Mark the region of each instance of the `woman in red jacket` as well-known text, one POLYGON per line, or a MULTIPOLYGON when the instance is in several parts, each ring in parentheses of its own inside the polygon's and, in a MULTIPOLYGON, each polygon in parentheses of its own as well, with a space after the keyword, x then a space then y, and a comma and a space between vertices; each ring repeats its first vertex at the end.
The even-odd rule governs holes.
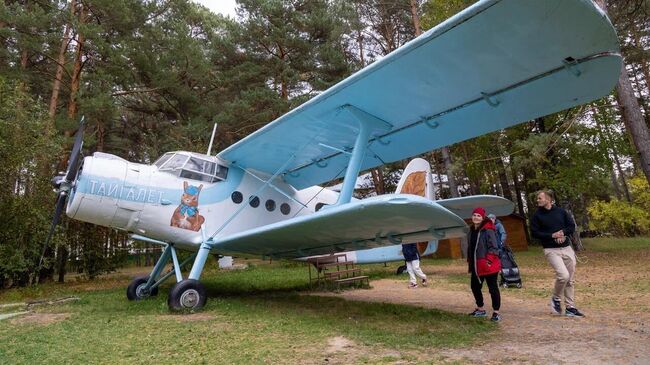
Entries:
POLYGON ((476 317, 486 317, 482 292, 482 287, 483 281, 487 282, 491 298, 493 311, 491 320, 497 322, 501 320, 499 313, 500 305, 500 294, 497 282, 497 276, 501 269, 501 265, 498 254, 498 246, 495 231, 495 227, 491 220, 487 217, 484 209, 480 207, 473 209, 468 246, 468 270, 471 275, 471 289, 475 299, 476 304, 476 308, 470 315, 476 317))

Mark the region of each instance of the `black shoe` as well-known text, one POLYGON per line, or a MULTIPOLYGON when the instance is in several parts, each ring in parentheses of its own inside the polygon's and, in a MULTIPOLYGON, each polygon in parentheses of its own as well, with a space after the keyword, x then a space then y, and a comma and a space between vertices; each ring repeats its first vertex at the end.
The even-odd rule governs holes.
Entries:
POLYGON ((482 310, 476 309, 471 313, 469 314, 470 316, 477 317, 486 317, 487 315, 485 310, 482 310))
POLYGON ((584 314, 580 312, 577 308, 566 308, 565 313, 566 316, 573 317, 584 317, 584 314))
POLYGON ((561 314, 561 304, 560 300, 553 297, 552 297, 550 305, 551 307, 552 312, 555 314, 561 314))
POLYGON ((492 315, 492 316, 490 320, 494 322, 498 322, 502 320, 502 318, 499 313, 494 312, 492 315))

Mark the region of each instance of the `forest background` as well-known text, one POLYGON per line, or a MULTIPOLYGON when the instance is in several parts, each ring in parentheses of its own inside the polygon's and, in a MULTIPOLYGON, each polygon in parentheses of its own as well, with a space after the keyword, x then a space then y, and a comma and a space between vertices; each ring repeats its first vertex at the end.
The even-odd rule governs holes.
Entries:
MULTIPOLYGON (((220 123, 213 151, 225 148, 360 69, 391 52, 474 2, 461 0, 238 0, 236 18, 225 17, 186 0, 4 0, 0 5, 0 289, 50 280, 63 281, 70 270, 92 277, 124 265, 135 246, 123 232, 64 219, 39 267, 44 241, 51 223, 55 198, 49 179, 64 168, 81 115, 88 125, 83 150, 85 156, 101 150, 135 162, 151 163, 164 152, 175 150, 206 151, 214 122, 220 123)), ((595 0, 608 13, 617 30, 626 64, 613 94, 598 101, 424 154, 439 179, 438 199, 484 193, 503 196, 516 203, 516 213, 528 218, 535 210, 534 193, 541 188, 554 190, 558 204, 572 211, 582 232, 628 236, 650 233, 650 139, 648 132, 650 105, 649 0, 595 0)), ((392 193, 406 160, 371 170, 366 194, 392 193)))

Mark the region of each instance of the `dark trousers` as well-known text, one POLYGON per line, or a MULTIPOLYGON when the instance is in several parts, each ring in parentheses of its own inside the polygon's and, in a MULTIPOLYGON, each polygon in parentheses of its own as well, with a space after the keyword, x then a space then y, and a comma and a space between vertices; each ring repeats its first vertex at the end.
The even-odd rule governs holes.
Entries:
POLYGON ((498 273, 496 273, 478 278, 473 270, 471 276, 471 289, 475 299, 477 307, 483 307, 484 303, 483 297, 481 289, 482 289, 483 281, 486 281, 488 286, 491 298, 493 310, 498 311, 500 308, 500 293, 499 288, 497 282, 498 273))

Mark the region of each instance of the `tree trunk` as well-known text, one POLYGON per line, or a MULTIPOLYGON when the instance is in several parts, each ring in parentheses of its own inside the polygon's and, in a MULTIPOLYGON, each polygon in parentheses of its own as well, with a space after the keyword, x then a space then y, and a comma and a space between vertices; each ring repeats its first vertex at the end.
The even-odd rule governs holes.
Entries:
POLYGON ((631 196, 626 179, 625 174, 621 166, 620 160, 617 154, 615 153, 614 152, 614 157, 615 165, 618 171, 621 181, 621 183, 625 197, 628 202, 632 202, 631 196))
MULTIPOLYGON (((613 166, 618 172, 621 178, 625 197, 628 202, 631 202, 631 199, 625 178, 625 175, 622 169, 615 146, 611 141, 609 132, 598 120, 598 118, 594 118, 597 126, 597 133, 601 142, 606 144, 607 148, 608 158, 613 166), (610 152, 612 157, 609 157, 610 152), (609 146, 611 146, 611 152, 609 147, 609 146)), ((615 170, 612 169, 611 176, 613 187, 616 195, 618 199, 621 199, 621 194, 620 189, 616 175, 615 170)))
POLYGON ((619 185, 617 179, 615 170, 613 166, 612 167, 610 171, 610 177, 616 198, 620 201, 622 197, 619 185))
POLYGON ((58 283, 64 283, 64 279, 66 274, 66 267, 69 255, 68 250, 65 244, 62 244, 58 246, 57 258, 58 283))
POLYGON ((458 187, 455 178, 453 174, 453 170, 452 165, 453 163, 450 152, 448 147, 442 147, 441 150, 446 171, 447 175, 448 184, 450 189, 452 198, 459 197, 458 187))
MULTIPOLYGON (((641 112, 640 106, 631 85, 626 67, 624 61, 616 89, 617 91, 616 96, 626 128, 630 134, 637 150, 641 168, 644 173, 647 180, 650 184, 650 132, 641 112)), ((594 0, 604 12, 608 12, 605 0, 594 0)))
POLYGON ((630 134, 638 153, 638 157, 641 165, 641 168, 645 175, 648 182, 650 183, 650 133, 644 119, 639 105, 630 83, 627 72, 624 64, 617 88, 617 99, 626 128, 630 134))
POLYGON ((421 29, 416 1, 417 0, 410 0, 410 8, 412 16, 414 28, 415 30, 415 35, 418 36, 421 34, 421 29))
POLYGON ((513 172, 512 177, 513 175, 513 184, 515 189, 516 199, 517 206, 519 215, 524 218, 524 229, 525 235, 527 242, 531 243, 531 238, 528 226, 528 221, 526 218, 526 213, 524 208, 524 204, 522 196, 521 184, 518 177, 518 174, 513 172))
MULTIPOLYGON (((70 34, 72 26, 71 24, 66 24, 57 60, 57 64, 50 101, 49 106, 49 117, 52 122, 56 113, 61 81, 63 75, 65 62, 65 56, 70 40, 70 34)), ((71 0, 70 4, 71 12, 74 15, 75 0, 71 0)))
POLYGON ((386 192, 383 175, 381 168, 371 169, 371 174, 375 191, 377 195, 382 195, 386 193, 386 192))
POLYGON ((503 191, 503 197, 513 202, 513 197, 512 193, 508 179, 505 167, 505 163, 500 155, 496 162, 497 164, 497 168, 501 187, 503 191))
MULTIPOLYGON (((71 120, 75 118, 78 109, 77 96, 79 88, 82 65, 83 48, 85 39, 83 33, 79 32, 77 34, 77 47, 71 80, 70 95, 68 107, 68 116, 71 120)), ((86 11, 82 2, 79 6, 79 24, 85 24, 85 15, 86 11)))

